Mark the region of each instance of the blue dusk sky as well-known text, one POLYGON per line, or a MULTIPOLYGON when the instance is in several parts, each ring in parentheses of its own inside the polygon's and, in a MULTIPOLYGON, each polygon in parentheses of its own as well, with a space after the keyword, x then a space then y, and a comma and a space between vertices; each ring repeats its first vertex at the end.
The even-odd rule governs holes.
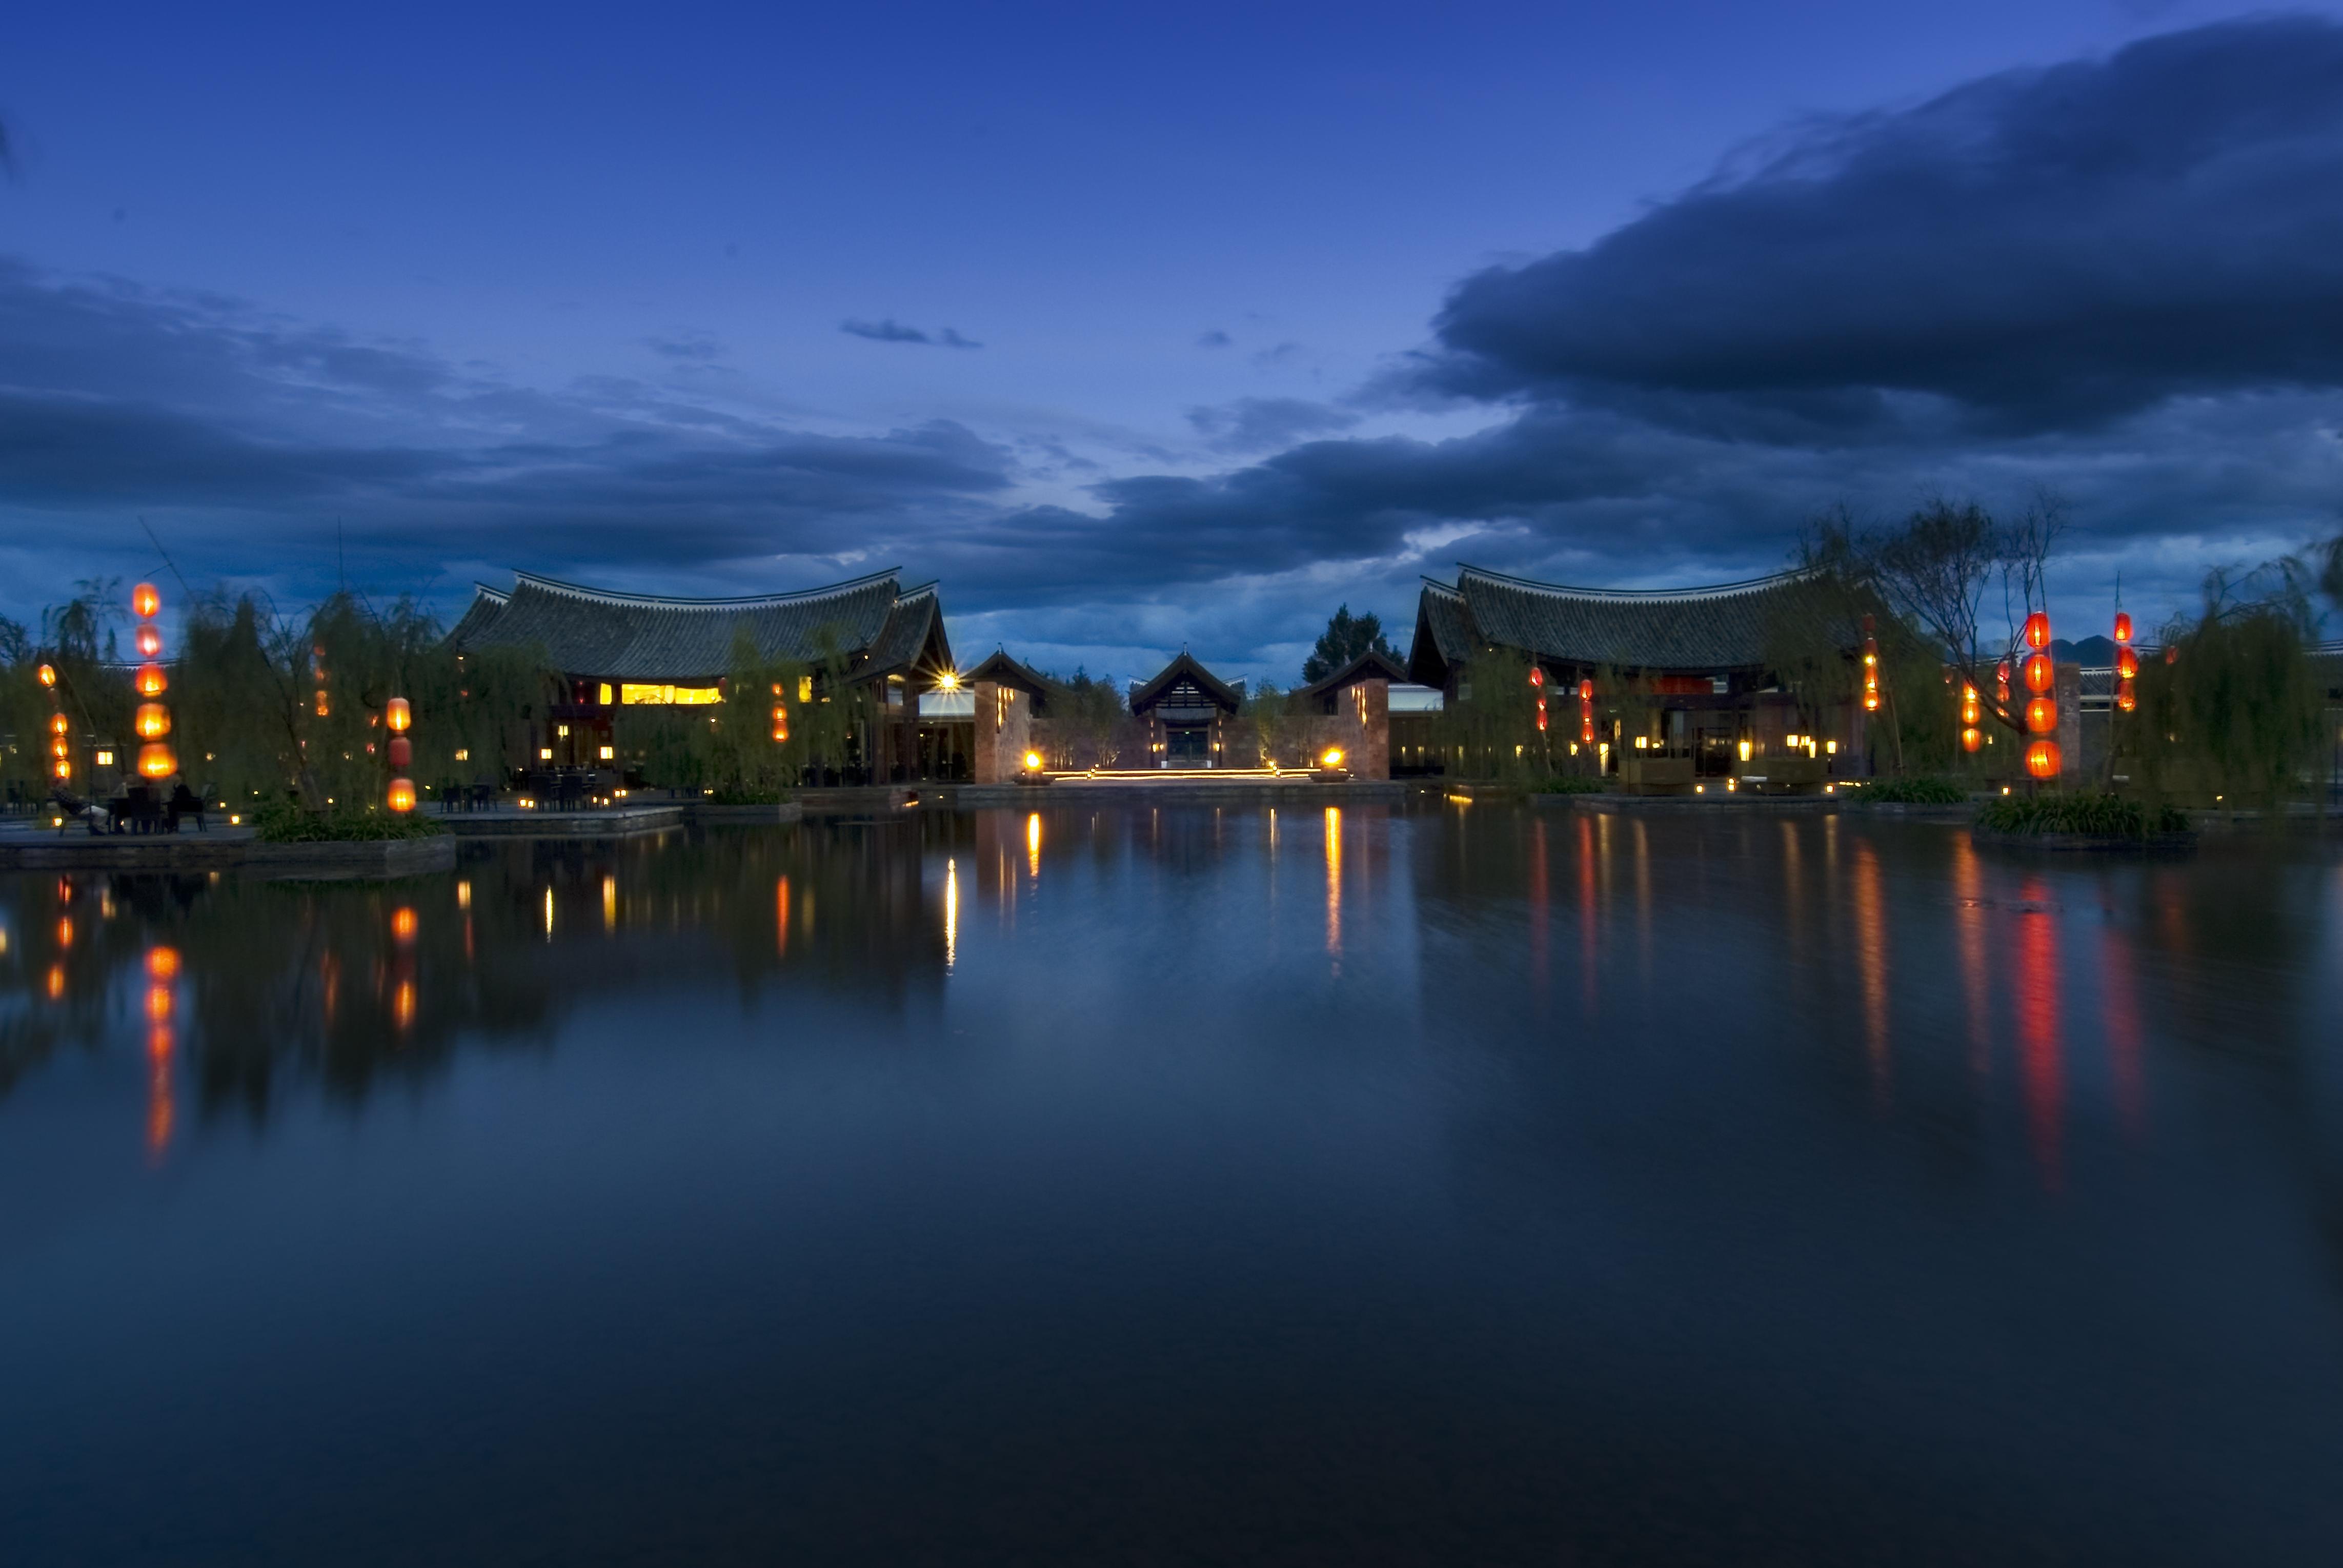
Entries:
POLYGON ((142 518, 186 578, 307 603, 339 580, 458 612, 473 581, 521 568, 641 591, 739 594, 803 588, 888 566, 943 581, 955 648, 1131 676, 1185 644, 1226 672, 1287 680, 1336 602, 1381 612, 1404 647, 1420 576, 1471 562, 1575 585, 1656 586, 1729 580, 1780 568, 1806 518, 1835 503, 1884 520, 1938 495, 2013 510, 2054 491, 2071 519, 2054 583, 2064 633, 2098 628, 2116 590, 2147 621, 2188 603, 2206 568, 2295 550, 2343 527, 2343 30, 2327 11, 2078 0, 1765 5, 1651 0, 1636 5, 740 6, 20 6, 0 58, 0 613, 28 620, 85 578, 159 572, 142 518))

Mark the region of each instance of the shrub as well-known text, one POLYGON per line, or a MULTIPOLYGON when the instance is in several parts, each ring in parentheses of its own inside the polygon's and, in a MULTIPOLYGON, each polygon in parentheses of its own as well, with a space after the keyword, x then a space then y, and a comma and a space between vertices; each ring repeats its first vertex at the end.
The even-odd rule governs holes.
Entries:
POLYGON ((2085 793, 1998 798, 1988 802, 1979 810, 1976 825, 1992 831, 2020 835, 2073 834, 2095 837, 2145 839, 2151 835, 2187 831, 2190 824, 2185 813, 2170 806, 2145 807, 2137 800, 2111 795, 2085 793))
POLYGON ((256 840, 270 843, 386 841, 434 837, 447 831, 444 824, 418 814, 308 812, 291 801, 276 801, 264 807, 255 821, 256 840))
POLYGON ((1921 776, 1892 779, 1870 784, 1863 789, 1861 798, 1866 801, 1916 804, 1960 804, 1967 799, 1967 789, 1959 781, 1939 777, 1921 776))

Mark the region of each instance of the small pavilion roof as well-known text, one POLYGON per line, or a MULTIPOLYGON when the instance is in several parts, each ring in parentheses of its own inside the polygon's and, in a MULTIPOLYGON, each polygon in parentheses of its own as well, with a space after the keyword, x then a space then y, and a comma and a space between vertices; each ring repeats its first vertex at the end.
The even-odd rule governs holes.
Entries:
POLYGON ((1409 674, 1397 659, 1375 648, 1369 648, 1353 658, 1339 669, 1302 689, 1302 695, 1314 699, 1338 691, 1364 680, 1380 679, 1389 682, 1406 682, 1409 674))
POLYGON ((618 593, 519 571, 510 591, 477 584, 476 598, 448 638, 458 648, 539 644, 552 667, 570 675, 656 681, 710 681, 730 668, 735 638, 745 630, 762 658, 819 663, 832 650, 846 657, 854 679, 870 678, 938 658, 949 664, 935 585, 902 589, 893 569, 803 592, 728 598, 692 598, 618 593))
POLYGON ((1035 696, 1045 696, 1059 689, 1060 684, 1040 671, 998 649, 970 669, 960 672, 960 681, 963 686, 972 686, 980 681, 989 681, 1035 696))
POLYGON ((1198 689, 1210 702, 1232 715, 1242 708, 1242 690, 1220 680, 1184 649, 1152 678, 1131 689, 1129 700, 1130 709, 1135 716, 1154 707, 1185 677, 1192 679, 1198 689))

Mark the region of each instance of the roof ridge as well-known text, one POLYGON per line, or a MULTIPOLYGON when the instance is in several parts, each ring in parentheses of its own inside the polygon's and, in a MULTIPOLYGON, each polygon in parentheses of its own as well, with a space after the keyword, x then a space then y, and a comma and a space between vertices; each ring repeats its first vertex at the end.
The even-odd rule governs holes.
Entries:
POLYGON ((1502 573, 1458 562, 1459 583, 1448 591, 1461 593, 1463 577, 1468 575, 1533 591, 1564 597, 1600 600, 1650 601, 1671 600, 1692 601, 1732 596, 1804 578, 1815 575, 1809 569, 1795 568, 1753 578, 1728 583, 1678 588, 1637 589, 1589 588, 1547 583, 1502 573))
POLYGON ((476 580, 474 585, 476 591, 476 597, 488 598, 496 604, 502 605, 509 601, 511 590, 498 588, 476 580))
POLYGON ((734 609, 805 601, 840 596, 850 590, 900 577, 900 568, 893 568, 820 588, 786 593, 721 598, 708 598, 619 593, 573 583, 536 573, 515 570, 516 588, 524 583, 587 601, 619 606, 682 609, 734 609))

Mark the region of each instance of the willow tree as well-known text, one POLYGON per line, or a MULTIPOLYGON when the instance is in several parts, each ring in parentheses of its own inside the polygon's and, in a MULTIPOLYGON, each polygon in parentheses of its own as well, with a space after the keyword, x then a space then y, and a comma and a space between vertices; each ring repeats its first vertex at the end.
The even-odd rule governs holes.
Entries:
POLYGON ((2303 563, 2289 557, 2243 575, 2217 570, 2207 578, 2203 606, 2194 620, 2175 620, 2162 633, 2170 660, 2150 658, 2137 683, 2139 707, 2118 723, 2117 741, 2137 783, 2153 795, 2274 809, 2324 770, 2328 759, 2323 717, 2324 695, 2310 661, 2312 576, 2303 563))

